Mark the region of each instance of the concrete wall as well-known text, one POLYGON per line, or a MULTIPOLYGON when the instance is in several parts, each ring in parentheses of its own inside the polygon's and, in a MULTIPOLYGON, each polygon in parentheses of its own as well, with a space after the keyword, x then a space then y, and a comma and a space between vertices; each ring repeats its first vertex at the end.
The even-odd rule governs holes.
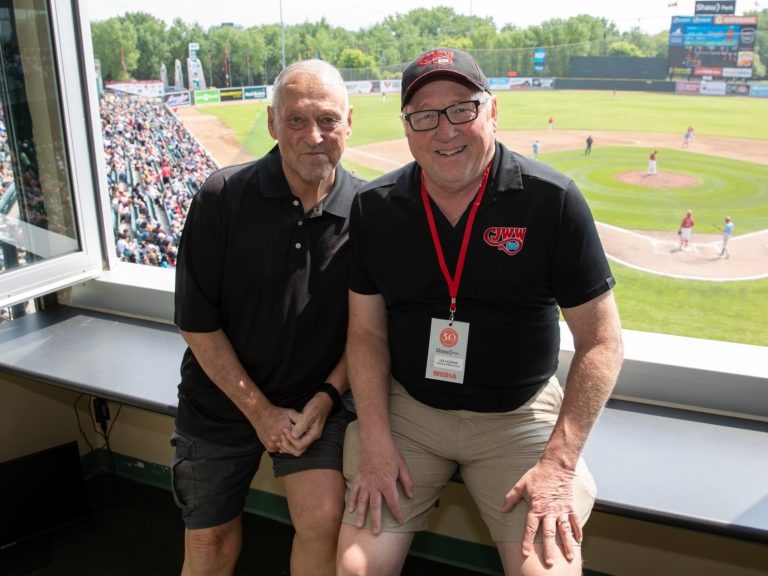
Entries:
MULTIPOLYGON (((587 526, 584 547, 585 566, 589 569, 617 576, 677 576, 691 574, 698 576, 768 576, 768 547, 727 538, 594 512, 587 526)), ((0 373, 0 460, 6 460, 74 439, 79 439, 78 425, 74 405, 79 394, 0 373)), ((110 443, 114 452, 145 462, 167 466, 173 453, 167 441, 173 426, 173 418, 123 406, 111 430, 110 443)), ((481 520, 462 485, 452 484, 445 492, 431 518, 430 531, 436 534, 492 546, 481 520)), ((272 477, 271 466, 265 465, 253 481, 253 488, 275 494, 283 495, 281 485, 272 477)), ((87 407, 87 396, 78 402, 80 419, 92 443, 99 443, 92 432, 87 407)), ((111 404, 111 414, 114 419, 117 414, 117 406, 111 404)), ((87 445, 80 440, 81 452, 87 451, 87 445)), ((722 493, 712 497, 727 497, 727 486, 722 493)))

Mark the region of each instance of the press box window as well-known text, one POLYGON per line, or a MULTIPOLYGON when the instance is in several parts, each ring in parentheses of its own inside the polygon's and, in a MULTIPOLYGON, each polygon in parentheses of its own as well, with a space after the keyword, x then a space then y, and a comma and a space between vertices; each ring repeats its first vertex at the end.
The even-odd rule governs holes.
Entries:
MULTIPOLYGON (((92 277, 100 271, 100 257, 87 256, 86 223, 78 216, 79 204, 93 205, 92 201, 80 201, 76 188, 92 192, 90 184, 89 151, 80 78, 74 20, 70 7, 63 3, 50 6, 44 0, 0 0, 0 305, 4 306, 53 291, 86 277, 92 277), (76 179, 73 158, 77 154, 85 161, 76 179), (54 32, 64 30, 65 42, 60 42, 54 32), (60 78, 69 77, 70 87, 63 86, 60 78), (73 103, 73 109, 66 109, 67 100, 73 103), (68 89, 73 92, 68 99, 65 93, 68 89)), ((95 223, 95 211, 90 210, 91 225, 95 223)))

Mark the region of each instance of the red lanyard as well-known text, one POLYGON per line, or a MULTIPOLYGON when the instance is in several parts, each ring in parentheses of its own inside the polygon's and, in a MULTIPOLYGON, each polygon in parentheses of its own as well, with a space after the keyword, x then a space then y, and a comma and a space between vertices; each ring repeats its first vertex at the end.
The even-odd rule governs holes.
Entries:
POLYGON ((450 296, 449 319, 449 324, 453 323, 457 307, 456 303, 459 287, 467 253, 468 245, 476 214, 485 192, 491 164, 489 163, 484 172, 480 186, 471 207, 464 233, 454 276, 451 276, 446 263, 444 254, 437 230, 432 209, 427 192, 422 171, 421 176, 421 196, 424 206, 433 242, 441 270, 447 284, 450 296))

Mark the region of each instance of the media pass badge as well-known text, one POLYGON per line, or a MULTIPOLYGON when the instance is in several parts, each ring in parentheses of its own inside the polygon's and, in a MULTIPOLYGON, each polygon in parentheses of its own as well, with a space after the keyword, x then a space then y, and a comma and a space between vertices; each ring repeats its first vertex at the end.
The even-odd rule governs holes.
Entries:
POLYGON ((452 325, 446 320, 432 318, 425 377, 434 380, 439 380, 462 384, 464 379, 469 328, 469 324, 465 322, 454 321, 452 325))

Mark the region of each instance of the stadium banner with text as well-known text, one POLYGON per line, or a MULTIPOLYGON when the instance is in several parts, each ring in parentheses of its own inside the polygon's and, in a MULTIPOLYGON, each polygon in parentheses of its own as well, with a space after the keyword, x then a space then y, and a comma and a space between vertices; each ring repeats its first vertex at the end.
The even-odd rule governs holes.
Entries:
POLYGON ((148 80, 144 81, 132 80, 127 82, 116 81, 106 83, 105 88, 129 94, 151 98, 159 98, 163 96, 164 90, 164 86, 160 80, 148 80))
POLYGON ((728 95, 732 95, 749 96, 749 85, 745 84, 734 84, 730 83, 727 85, 726 92, 728 95))
POLYGON ((697 0, 695 3, 694 13, 697 15, 708 15, 731 14, 735 14, 736 6, 736 0, 697 0))
POLYGON ((726 14, 722 15, 673 16, 669 36, 668 61, 669 74, 673 76, 705 77, 718 78, 722 77, 751 78, 757 30, 757 16, 738 16, 726 14))
POLYGON ((727 86, 726 82, 717 80, 715 81, 701 81, 700 94, 705 95, 714 95, 721 96, 726 94, 727 90, 727 86))
POLYGON ((524 77, 493 77, 488 79, 489 85, 492 91, 523 90, 554 89, 554 78, 524 77))
POLYGON ((682 94, 699 94, 700 90, 701 82, 685 81, 676 82, 675 89, 675 93, 682 94))
POLYGON ((764 84, 758 85, 759 84, 754 84, 750 86, 750 91, 749 95, 755 97, 759 97, 768 98, 768 84, 764 84))
POLYGON ((382 92, 390 93, 395 92, 401 92, 401 79, 386 79, 380 81, 379 89, 382 92))
POLYGON ((249 86, 243 88, 243 98, 246 100, 250 100, 267 99, 267 86, 249 86))
POLYGON ((218 103, 220 102, 220 95, 218 89, 210 89, 206 90, 194 90, 194 101, 195 105, 201 104, 218 103))
POLYGON ((346 81, 345 85, 349 94, 369 94, 374 92, 374 84, 370 81, 346 81))
POLYGON ((222 102, 243 100, 243 88, 228 88, 226 89, 219 89, 220 102, 222 102))
POLYGON ((191 105, 190 91, 184 91, 182 92, 166 93, 163 97, 164 103, 170 106, 174 106, 191 105))

